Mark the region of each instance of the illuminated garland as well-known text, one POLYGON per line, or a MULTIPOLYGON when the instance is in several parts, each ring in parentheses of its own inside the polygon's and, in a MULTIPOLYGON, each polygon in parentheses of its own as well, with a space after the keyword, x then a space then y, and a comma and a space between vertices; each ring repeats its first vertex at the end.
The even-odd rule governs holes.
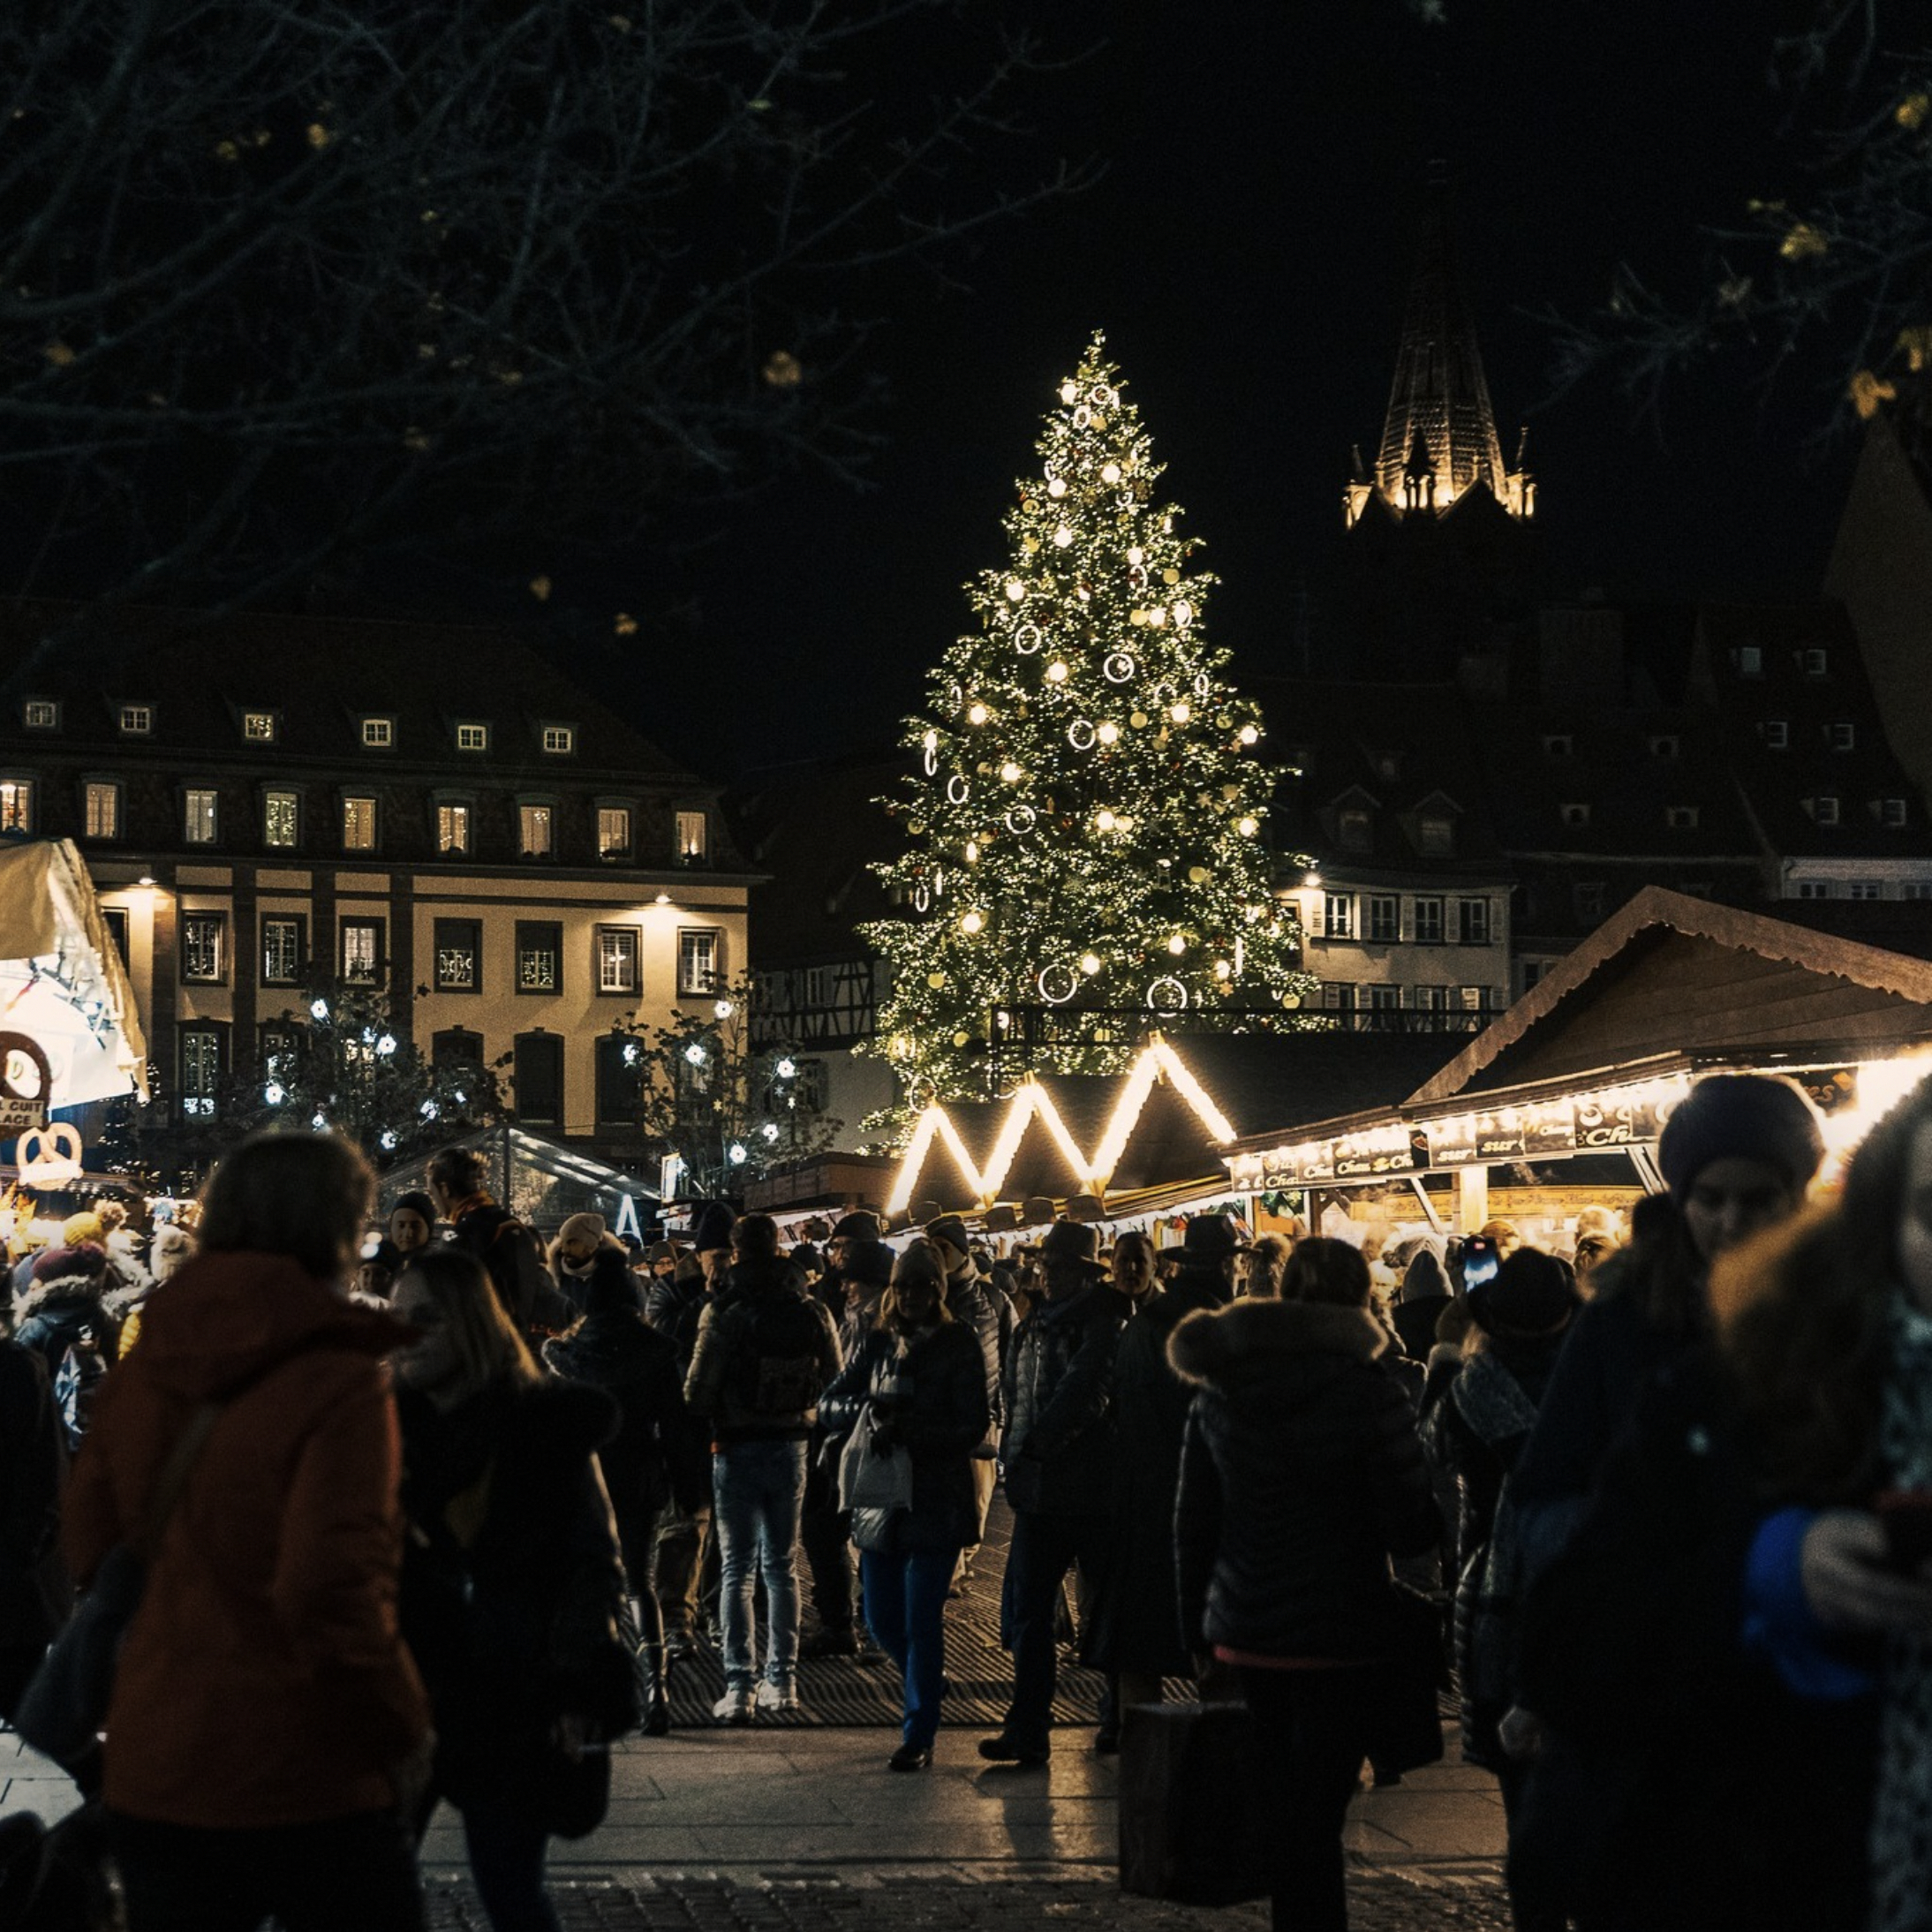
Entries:
POLYGON ((1146 1025, 1294 1025, 1313 981, 1298 970, 1299 932, 1291 909, 1275 898, 1265 828, 1273 775, 1257 757, 1261 714, 1226 682, 1227 653, 1206 644, 1202 609, 1215 579, 1198 566, 1199 540, 1179 534, 1181 511, 1153 498, 1160 467, 1098 334, 1047 417, 1036 472, 1020 479, 1005 522, 1010 561, 967 586, 978 629, 954 643, 930 681, 927 714, 906 721, 918 774, 887 804, 908 834, 904 857, 877 867, 904 913, 864 929, 894 971, 873 1050, 891 1060, 911 1106, 985 1093, 988 1039, 1009 1006, 1066 1008, 1072 1038, 1035 1062, 1038 1071, 1112 1072, 1128 1064, 1146 1025), (1103 1016, 1108 1008, 1146 1015, 1144 1023, 1103 1016))

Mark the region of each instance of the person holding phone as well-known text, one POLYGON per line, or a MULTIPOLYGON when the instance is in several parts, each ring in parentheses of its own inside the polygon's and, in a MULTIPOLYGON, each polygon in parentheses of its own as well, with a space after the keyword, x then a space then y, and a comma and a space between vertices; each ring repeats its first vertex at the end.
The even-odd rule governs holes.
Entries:
POLYGON ((1837 1206, 1769 1233, 1719 1258, 1710 1282, 1715 1340, 1655 1385, 1568 1548, 1528 1598, 1520 1672, 1537 1709, 1568 1732, 1629 1756, 1639 1770, 1614 1827, 1606 1882, 1585 1924, 1772 1932, 1830 1926, 1900 1932, 1932 1922, 1932 1082, 1925 1082, 1874 1129, 1852 1162, 1837 1206))

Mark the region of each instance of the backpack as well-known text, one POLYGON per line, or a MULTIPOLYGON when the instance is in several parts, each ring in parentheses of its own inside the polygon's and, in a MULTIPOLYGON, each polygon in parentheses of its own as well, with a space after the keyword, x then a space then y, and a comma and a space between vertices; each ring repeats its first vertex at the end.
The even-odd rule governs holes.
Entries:
POLYGON ((756 1294, 740 1303, 743 1319, 735 1340, 732 1362, 734 1391, 739 1407, 752 1416, 796 1418, 816 1408, 823 1385, 824 1326, 816 1305, 806 1296, 781 1290, 756 1294))
POLYGON ((52 1392, 64 1428, 70 1452, 78 1451, 88 1428, 98 1387, 108 1373, 102 1353, 91 1328, 83 1327, 62 1356, 55 1374, 52 1392))

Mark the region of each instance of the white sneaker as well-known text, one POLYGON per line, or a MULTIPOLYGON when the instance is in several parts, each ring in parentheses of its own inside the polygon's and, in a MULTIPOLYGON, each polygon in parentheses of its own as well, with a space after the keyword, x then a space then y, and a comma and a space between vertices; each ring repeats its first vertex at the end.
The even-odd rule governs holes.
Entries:
POLYGON ((713 1707, 713 1717, 728 1724, 743 1724, 751 1723, 754 1707, 754 1696, 750 1690, 740 1688, 728 1688, 713 1707))
POLYGON ((757 1688, 755 1702, 758 1710, 774 1713, 796 1711, 800 1709, 800 1702, 795 1688, 763 1681, 757 1688))

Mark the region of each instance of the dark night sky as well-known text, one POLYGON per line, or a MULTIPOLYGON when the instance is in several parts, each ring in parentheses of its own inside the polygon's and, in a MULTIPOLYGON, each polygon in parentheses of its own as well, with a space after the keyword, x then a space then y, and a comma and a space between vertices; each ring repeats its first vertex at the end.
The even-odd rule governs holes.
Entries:
POLYGON ((1241 671, 1285 667, 1295 585, 1321 588, 1340 538, 1340 494, 1352 441, 1372 452, 1380 428, 1429 157, 1441 152, 1454 169, 1462 256, 1506 455, 1528 421, 1551 596, 1596 586, 1631 598, 1801 592, 1816 586, 1849 465, 1849 443, 1816 441, 1833 411, 1823 370, 1792 372, 1766 397, 1742 367, 1717 366, 1672 391, 1659 426, 1604 383, 1552 400, 1552 345, 1538 311, 1585 314, 1603 298, 1619 259, 1686 285, 1699 264, 1698 224, 1738 220, 1746 199, 1787 185, 1766 59, 1777 7, 1681 0, 1447 0, 1448 26, 1425 27, 1393 0, 1206 0, 1196 7, 1067 0, 1039 11, 1060 46, 1099 45, 1091 59, 1036 88, 1040 149, 1106 161, 1099 186, 995 230, 961 270, 970 291, 940 296, 914 279, 899 283, 879 351, 894 397, 878 426, 890 437, 867 493, 797 476, 723 519, 705 551, 653 569, 661 594, 697 600, 693 645, 646 656, 641 720, 681 754, 717 770, 882 742, 921 693, 925 668, 967 619, 960 583, 1004 553, 998 520, 1057 384, 1094 325, 1105 328, 1168 470, 1164 480, 1223 580, 1208 620, 1241 671), (695 744, 662 716, 687 718, 706 688, 731 697, 695 744))

